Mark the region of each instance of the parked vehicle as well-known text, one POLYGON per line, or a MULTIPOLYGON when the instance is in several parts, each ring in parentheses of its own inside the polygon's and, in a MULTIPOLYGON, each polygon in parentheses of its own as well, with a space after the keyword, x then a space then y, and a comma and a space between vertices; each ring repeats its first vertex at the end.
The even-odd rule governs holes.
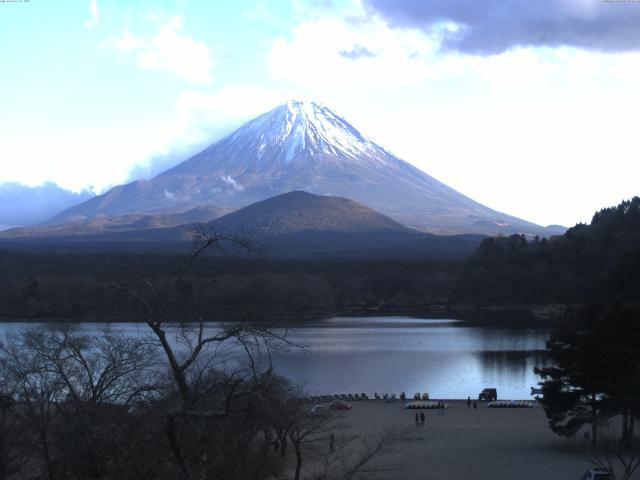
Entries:
POLYGON ((352 406, 351 403, 340 400, 336 400, 331 403, 329 408, 332 410, 351 410, 352 406))
POLYGON ((609 471, 604 469, 598 468, 592 468, 587 470, 580 480, 611 480, 614 478, 609 471))
POLYGON ((478 400, 483 401, 483 400, 488 401, 492 401, 497 400, 497 390, 494 388, 484 388, 480 394, 478 396, 478 400))

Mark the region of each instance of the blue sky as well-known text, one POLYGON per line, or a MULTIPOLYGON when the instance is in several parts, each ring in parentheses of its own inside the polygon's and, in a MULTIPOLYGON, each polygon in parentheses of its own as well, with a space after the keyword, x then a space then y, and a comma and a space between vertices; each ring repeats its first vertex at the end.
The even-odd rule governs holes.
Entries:
POLYGON ((461 0, 423 2, 371 0, 194 1, 34 0, 0 4, 0 66, 3 80, 0 92, 0 181, 38 185, 50 180, 76 192, 91 185, 98 191, 134 178, 152 174, 213 142, 244 121, 293 97, 322 101, 384 147, 442 181, 490 207, 542 224, 587 222, 595 210, 638 194, 637 114, 640 104, 639 4, 588 0, 539 0, 525 16, 513 0, 472 2, 461 0))

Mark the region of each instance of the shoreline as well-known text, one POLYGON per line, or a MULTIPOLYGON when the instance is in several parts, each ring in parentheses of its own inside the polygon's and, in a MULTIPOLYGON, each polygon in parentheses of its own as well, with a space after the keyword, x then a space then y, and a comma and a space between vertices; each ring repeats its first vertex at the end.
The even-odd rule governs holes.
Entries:
MULTIPOLYGON (((470 324, 518 327, 545 327, 554 326, 564 313, 573 306, 559 304, 539 305, 495 305, 491 306, 436 304, 430 306, 406 308, 392 307, 347 307, 339 309, 321 310, 310 312, 251 312, 221 311, 214 316, 219 318, 205 321, 205 323, 237 323, 250 318, 256 323, 291 324, 295 322, 309 322, 338 317, 351 318, 367 317, 378 318, 400 316, 421 319, 442 319, 459 320, 470 324)), ((5 315, 0 314, 0 323, 114 323, 145 323, 145 320, 135 316, 122 315, 73 318, 53 316, 5 315)), ((180 323, 169 319, 165 323, 180 323)))

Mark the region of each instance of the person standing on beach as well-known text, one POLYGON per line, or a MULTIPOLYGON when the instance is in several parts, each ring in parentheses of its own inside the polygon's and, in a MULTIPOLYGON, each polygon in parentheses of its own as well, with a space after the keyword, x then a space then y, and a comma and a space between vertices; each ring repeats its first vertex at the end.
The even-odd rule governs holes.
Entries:
POLYGON ((333 433, 331 433, 330 436, 330 452, 334 452, 335 450, 335 437, 333 433))
POLYGON ((415 421, 416 429, 419 425, 419 415, 417 411, 415 414, 415 421))
POLYGON ((421 411, 420 414, 420 422, 422 426, 423 428, 425 424, 425 419, 426 417, 423 411, 421 411))
POLYGON ((467 402, 467 406, 468 410, 470 408, 471 404, 470 396, 468 396, 467 402))

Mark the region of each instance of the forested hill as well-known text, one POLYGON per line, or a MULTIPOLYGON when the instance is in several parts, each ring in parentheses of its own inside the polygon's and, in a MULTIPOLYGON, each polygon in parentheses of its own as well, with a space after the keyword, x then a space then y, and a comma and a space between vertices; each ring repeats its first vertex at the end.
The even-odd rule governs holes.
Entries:
POLYGON ((593 300, 615 300, 637 302, 640 297, 640 197, 635 197, 631 200, 623 201, 619 206, 603 209, 595 214, 590 224, 578 224, 561 236, 530 240, 521 235, 485 239, 467 263, 459 285, 458 298, 470 302, 504 304, 527 303, 582 303, 593 300))

